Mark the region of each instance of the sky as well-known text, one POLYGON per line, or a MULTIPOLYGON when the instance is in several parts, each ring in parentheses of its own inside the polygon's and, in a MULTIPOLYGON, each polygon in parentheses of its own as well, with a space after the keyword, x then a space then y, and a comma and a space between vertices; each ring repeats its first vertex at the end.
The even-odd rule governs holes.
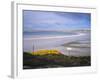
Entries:
POLYGON ((31 30, 61 30, 76 29, 90 29, 91 25, 91 14, 89 13, 83 13, 67 12, 59 12, 45 11, 41 11, 27 10, 23 10, 23 23, 24 31, 31 30))

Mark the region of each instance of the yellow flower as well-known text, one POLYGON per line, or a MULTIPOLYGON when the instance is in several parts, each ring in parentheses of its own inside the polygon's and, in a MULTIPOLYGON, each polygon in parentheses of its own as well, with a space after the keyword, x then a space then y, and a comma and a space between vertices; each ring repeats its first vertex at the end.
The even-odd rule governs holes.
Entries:
POLYGON ((31 53, 34 55, 39 55, 52 54, 57 54, 61 53, 57 50, 53 49, 49 50, 46 50, 42 49, 44 50, 39 50, 31 53))

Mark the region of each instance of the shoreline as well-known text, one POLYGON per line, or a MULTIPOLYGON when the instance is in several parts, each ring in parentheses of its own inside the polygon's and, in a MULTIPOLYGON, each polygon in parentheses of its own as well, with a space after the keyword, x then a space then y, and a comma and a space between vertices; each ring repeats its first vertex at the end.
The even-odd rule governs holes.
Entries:
MULTIPOLYGON (((81 40, 83 37, 85 40, 85 36, 89 35, 86 33, 78 33, 77 35, 65 36, 58 36, 54 37, 56 36, 50 37, 51 36, 44 37, 40 37, 36 38, 32 37, 34 38, 24 38, 24 50, 27 51, 32 51, 33 49, 33 44, 34 46, 34 50, 43 49, 50 49, 58 47, 64 44, 67 44, 72 42, 76 42, 77 40, 81 40)), ((62 49, 64 48, 60 49, 60 50, 64 50, 62 49)))
POLYGON ((28 40, 41 39, 57 39, 62 38, 75 37, 85 35, 87 34, 84 33, 80 33, 76 35, 66 36, 60 36, 48 37, 44 37, 32 38, 24 38, 24 40, 28 40))

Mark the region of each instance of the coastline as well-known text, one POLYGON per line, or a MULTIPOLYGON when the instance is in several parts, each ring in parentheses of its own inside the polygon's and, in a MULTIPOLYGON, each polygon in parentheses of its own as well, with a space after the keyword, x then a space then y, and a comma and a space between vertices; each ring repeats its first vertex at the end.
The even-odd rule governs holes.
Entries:
POLYGON ((76 35, 66 36, 60 36, 48 37, 42 37, 30 38, 24 38, 24 40, 28 40, 41 39, 53 39, 66 38, 75 37, 87 35, 84 33, 80 33, 76 35))
POLYGON ((90 54, 90 48, 88 43, 84 43, 83 41, 85 40, 89 40, 86 38, 90 36, 90 34, 86 33, 77 33, 76 35, 64 36, 52 36, 44 37, 32 38, 34 37, 30 38, 24 38, 24 51, 28 52, 32 52, 33 50, 33 45, 34 47, 34 51, 40 50, 41 49, 45 49, 43 50, 48 49, 54 49, 58 50, 64 54, 64 55, 68 55, 67 50, 67 49, 65 48, 70 47, 73 49, 70 51, 70 55, 75 56, 89 56, 90 54), (83 40, 82 42, 83 42, 81 45, 80 41, 83 40))

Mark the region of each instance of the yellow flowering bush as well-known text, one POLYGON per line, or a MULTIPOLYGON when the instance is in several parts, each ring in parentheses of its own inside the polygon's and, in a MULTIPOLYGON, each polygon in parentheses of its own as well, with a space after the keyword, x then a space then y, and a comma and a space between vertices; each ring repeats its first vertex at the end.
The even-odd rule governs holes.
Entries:
POLYGON ((59 54, 61 53, 57 50, 51 49, 53 50, 39 50, 31 53, 34 55, 39 55, 52 54, 59 54))

